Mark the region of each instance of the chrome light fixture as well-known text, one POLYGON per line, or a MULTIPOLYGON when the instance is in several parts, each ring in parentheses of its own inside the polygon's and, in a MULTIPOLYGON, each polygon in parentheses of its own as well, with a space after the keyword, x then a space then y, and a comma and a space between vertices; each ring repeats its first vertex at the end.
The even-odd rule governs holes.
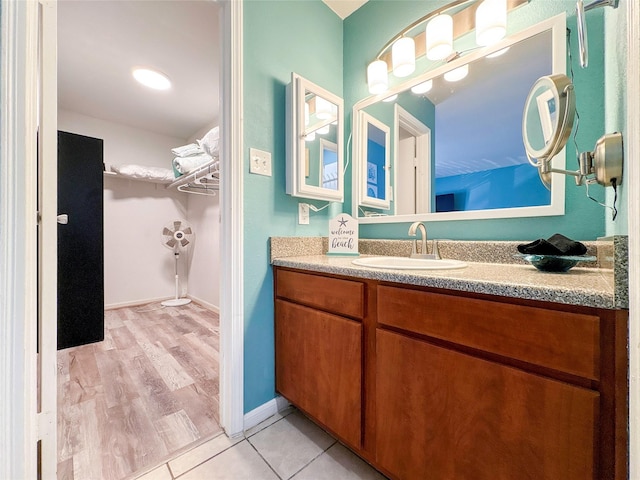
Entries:
POLYGON ((530 2, 530 0, 456 0, 427 14, 405 28, 384 45, 374 60, 367 67, 367 81, 369 92, 374 95, 384 93, 389 87, 388 71, 392 71, 395 76, 401 78, 412 74, 415 70, 416 58, 425 55, 429 60, 449 62, 460 55, 453 56, 454 52, 453 43, 455 39, 473 30, 475 25, 477 44, 483 47, 495 43, 506 35, 507 12, 530 2), (426 23, 426 27, 418 34, 413 32, 426 23))

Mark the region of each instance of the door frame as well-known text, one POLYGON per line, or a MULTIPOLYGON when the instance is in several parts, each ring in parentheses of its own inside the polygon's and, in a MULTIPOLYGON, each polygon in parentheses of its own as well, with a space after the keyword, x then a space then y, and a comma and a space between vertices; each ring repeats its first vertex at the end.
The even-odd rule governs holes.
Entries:
POLYGON ((0 290, 0 324, 2 328, 0 335, 0 396, 0 444, 3 460, 0 464, 0 478, 37 478, 37 444, 38 438, 36 329, 37 315, 37 164, 37 73, 38 1, 16 2, 3 0, 0 4, 1 34, 0 72, 2 71, 0 90, 0 290))
POLYGON ((640 157, 640 3, 630 0, 626 2, 627 21, 626 126, 624 153, 626 158, 625 187, 628 191, 627 204, 628 221, 629 301, 629 478, 640 478, 640 294, 640 223, 640 166, 636 160, 640 157))
POLYGON ((221 29, 222 34, 221 69, 222 73, 220 95, 222 133, 221 152, 221 174, 223 178, 220 190, 221 222, 221 283, 220 329, 221 333, 220 378, 220 415, 221 425, 229 437, 239 436, 244 430, 244 292, 243 232, 244 228, 243 199, 243 151, 244 147, 243 126, 243 0, 228 0, 222 2, 221 29))

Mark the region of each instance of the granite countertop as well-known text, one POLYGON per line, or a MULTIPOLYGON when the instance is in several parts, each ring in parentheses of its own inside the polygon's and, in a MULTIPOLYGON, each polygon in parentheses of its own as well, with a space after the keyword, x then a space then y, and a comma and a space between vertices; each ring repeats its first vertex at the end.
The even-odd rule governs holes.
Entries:
POLYGON ((567 273, 548 273, 539 271, 530 265, 469 262, 467 268, 451 270, 401 270, 372 268, 354 265, 352 261, 355 257, 344 257, 320 255, 302 255, 272 258, 273 265, 311 271, 413 285, 447 289, 525 299, 611 309, 628 307, 621 305, 615 294, 614 272, 610 269, 598 268, 583 268, 575 267, 567 273))

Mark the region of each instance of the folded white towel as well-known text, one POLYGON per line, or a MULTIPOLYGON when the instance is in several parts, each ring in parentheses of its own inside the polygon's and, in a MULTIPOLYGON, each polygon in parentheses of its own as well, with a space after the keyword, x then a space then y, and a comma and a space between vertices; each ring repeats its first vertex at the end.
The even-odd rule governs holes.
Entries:
POLYGON ((198 145, 194 143, 174 148, 171 150, 173 154, 179 157, 184 157, 203 154, 203 153, 207 153, 198 145))
POLYGON ((216 126, 207 132, 201 140, 197 140, 198 145, 204 150, 204 152, 212 156, 217 156, 219 149, 219 127, 216 126))
POLYGON ((123 165, 111 165, 111 171, 112 171, 124 177, 156 183, 169 183, 175 180, 174 175, 172 170, 164 168, 129 164, 123 165))
POLYGON ((186 157, 178 157, 174 158, 173 162, 173 166, 177 172, 181 174, 185 174, 213 160, 211 156, 203 153, 204 154, 190 156, 186 157))

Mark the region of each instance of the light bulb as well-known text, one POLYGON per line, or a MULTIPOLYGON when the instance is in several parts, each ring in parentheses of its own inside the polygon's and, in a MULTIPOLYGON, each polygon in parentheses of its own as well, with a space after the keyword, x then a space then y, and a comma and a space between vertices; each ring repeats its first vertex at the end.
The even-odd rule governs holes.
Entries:
POLYGON ((411 88, 412 93, 417 94, 423 94, 429 92, 432 88, 433 84, 433 80, 428 80, 426 81, 421 83, 411 88))
POLYGON ((413 38, 409 37, 403 37, 394 42, 392 49, 392 54, 393 74, 397 77, 405 77, 411 74, 415 69, 415 42, 413 38))
POLYGON ((321 120, 326 120, 332 117, 332 111, 333 111, 331 103, 325 99, 317 95, 316 100, 316 117, 321 120))
POLYGON ((376 95, 385 92, 388 88, 388 74, 387 76, 388 66, 384 60, 376 60, 368 65, 367 70, 367 79, 369 91, 370 93, 376 95))
POLYGON ((460 81, 468 75, 469 67, 467 63, 465 65, 449 71, 444 74, 444 78, 446 81, 453 82, 460 81))
POLYGON ((486 55, 486 58, 495 58, 500 56, 506 53, 510 48, 511 47, 506 47, 490 54, 486 55))
POLYGON ((440 14, 433 18, 427 23, 426 30, 426 54, 428 59, 433 60, 440 60, 446 58, 453 50, 453 18, 449 15, 440 14))
POLYGON ((476 11, 476 43, 481 46, 488 46, 496 43, 504 37, 506 33, 507 19, 507 5, 506 0, 484 0, 479 6, 476 11))

